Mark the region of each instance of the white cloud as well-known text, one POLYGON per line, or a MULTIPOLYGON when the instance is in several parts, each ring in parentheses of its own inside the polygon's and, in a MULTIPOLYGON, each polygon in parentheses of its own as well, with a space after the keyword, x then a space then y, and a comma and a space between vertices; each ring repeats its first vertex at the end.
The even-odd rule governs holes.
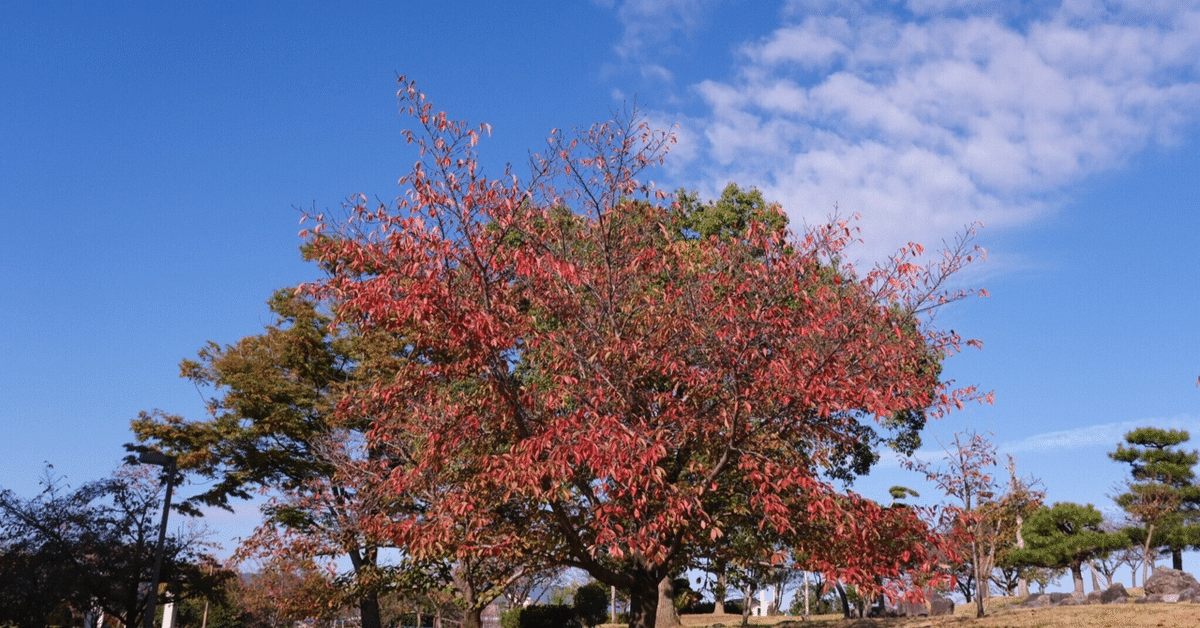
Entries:
POLYGON ((962 10, 979 9, 986 10, 995 8, 998 3, 993 0, 910 0, 905 4, 909 10, 917 14, 936 14, 954 10, 962 10))
POLYGON ((948 0, 910 0, 907 13, 873 11, 869 3, 794 2, 784 12, 790 21, 762 39, 743 44, 732 79, 708 79, 692 87, 705 106, 690 132, 703 137, 694 165, 706 173, 704 185, 715 191, 730 180, 756 185, 785 205, 796 221, 824 219, 836 203, 842 213, 861 213, 868 257, 876 257, 905 241, 937 242, 975 219, 990 226, 1025 225, 1056 206, 1062 189, 1117 167, 1151 143, 1170 143, 1200 112, 1200 10, 1197 2, 1154 3, 1071 1, 1022 16, 995 14, 996 3, 948 0))
MULTIPOLYGON (((623 0, 617 7, 617 16, 623 27, 623 37, 614 49, 621 59, 639 61, 645 58, 648 49, 669 45, 670 39, 680 33, 689 34, 695 31, 704 21, 716 0, 623 0)), ((615 4, 611 0, 601 5, 611 8, 615 4)))
POLYGON ((758 63, 766 65, 774 65, 786 62, 794 62, 804 67, 819 68, 826 67, 835 59, 848 53, 847 42, 852 39, 852 31, 844 18, 836 17, 807 18, 801 25, 779 29, 765 45, 747 47, 746 54, 758 63))

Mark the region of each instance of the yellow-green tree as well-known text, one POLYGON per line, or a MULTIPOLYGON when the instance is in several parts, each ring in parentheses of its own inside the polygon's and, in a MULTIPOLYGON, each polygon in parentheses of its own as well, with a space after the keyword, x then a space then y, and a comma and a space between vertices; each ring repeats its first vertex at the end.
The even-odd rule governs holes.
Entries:
MULTIPOLYGON (((130 449, 153 447, 177 456, 179 471, 210 482, 209 488, 182 502, 182 508, 196 513, 201 505, 231 509, 231 501, 249 498, 261 489, 272 489, 281 497, 267 506, 265 523, 256 539, 270 533, 269 553, 302 547, 306 555, 339 555, 349 558, 353 571, 351 591, 360 610, 364 628, 380 628, 378 596, 385 587, 379 576, 378 551, 388 542, 359 523, 380 513, 384 505, 363 499, 370 486, 366 483, 339 484, 334 452, 346 450, 330 439, 333 434, 358 434, 358 442, 370 423, 368 416, 334 412, 346 393, 388 369, 401 352, 383 335, 366 337, 347 325, 336 325, 318 302, 286 288, 275 293, 267 304, 276 318, 261 334, 248 336, 231 345, 207 344, 194 359, 181 362, 181 375, 209 394, 207 417, 195 421, 159 411, 143 413, 130 424, 138 443, 130 449)), ((359 453, 368 461, 378 457, 369 449, 359 453)))

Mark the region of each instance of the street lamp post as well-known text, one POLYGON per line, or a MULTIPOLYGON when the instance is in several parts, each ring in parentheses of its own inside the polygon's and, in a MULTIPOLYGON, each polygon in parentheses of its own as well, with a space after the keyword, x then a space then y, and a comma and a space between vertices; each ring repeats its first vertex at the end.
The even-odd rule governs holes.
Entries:
POLYGON ((159 582, 163 557, 168 518, 172 493, 173 481, 176 469, 176 458, 157 451, 144 451, 139 454, 138 459, 141 463, 162 466, 166 470, 167 479, 165 500, 155 555, 155 561, 143 624, 144 628, 153 628, 159 582))

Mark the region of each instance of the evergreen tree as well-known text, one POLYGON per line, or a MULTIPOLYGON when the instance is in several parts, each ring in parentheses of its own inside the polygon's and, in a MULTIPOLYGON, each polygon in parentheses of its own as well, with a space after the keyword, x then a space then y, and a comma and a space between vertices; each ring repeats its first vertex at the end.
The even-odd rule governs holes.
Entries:
POLYGON ((1091 505, 1083 506, 1067 502, 1057 502, 1052 507, 1039 509, 1026 520, 1022 533, 1026 547, 1009 553, 1009 561, 1014 564, 1050 568, 1069 568, 1072 572, 1075 593, 1083 596, 1084 590, 1082 563, 1130 545, 1130 540, 1123 532, 1107 533, 1102 529, 1103 515, 1091 505))
POLYGON ((1200 459, 1198 452, 1181 450, 1177 447, 1191 438, 1187 431, 1144 427, 1125 434, 1126 444, 1119 444, 1117 450, 1108 454, 1113 460, 1130 464, 1132 478, 1127 485, 1129 490, 1115 498, 1116 502, 1144 526, 1140 539, 1144 539, 1145 554, 1149 556, 1150 549, 1156 547, 1172 554, 1172 568, 1182 570, 1182 551, 1200 545, 1200 491, 1193 468, 1200 459))

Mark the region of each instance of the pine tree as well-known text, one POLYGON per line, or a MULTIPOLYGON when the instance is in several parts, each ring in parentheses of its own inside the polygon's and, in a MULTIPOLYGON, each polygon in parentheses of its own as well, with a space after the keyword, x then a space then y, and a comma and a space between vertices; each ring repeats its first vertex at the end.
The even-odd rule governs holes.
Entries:
POLYGON ((1059 502, 1048 508, 1044 507, 1033 514, 1025 523, 1022 533, 1027 547, 1012 552, 1009 556, 1011 563, 1048 568, 1069 568, 1072 572, 1075 593, 1083 596, 1084 590, 1082 563, 1129 546, 1130 540, 1123 532, 1107 533, 1102 529, 1103 515, 1090 504, 1085 506, 1067 502, 1059 502))
MULTIPOLYGON (((1130 464, 1132 477, 1127 486, 1129 490, 1115 498, 1117 504, 1145 526, 1139 537, 1144 540, 1145 554, 1149 557, 1151 548, 1157 547, 1171 552, 1173 569, 1182 569, 1182 551, 1197 546, 1200 542, 1200 491, 1193 468, 1200 459, 1198 452, 1181 450, 1177 447, 1191 438, 1187 431, 1144 427, 1128 432, 1124 438, 1129 447, 1119 443, 1117 450, 1108 454, 1113 460, 1130 464)), ((1143 571, 1148 571, 1148 560, 1143 571)))

